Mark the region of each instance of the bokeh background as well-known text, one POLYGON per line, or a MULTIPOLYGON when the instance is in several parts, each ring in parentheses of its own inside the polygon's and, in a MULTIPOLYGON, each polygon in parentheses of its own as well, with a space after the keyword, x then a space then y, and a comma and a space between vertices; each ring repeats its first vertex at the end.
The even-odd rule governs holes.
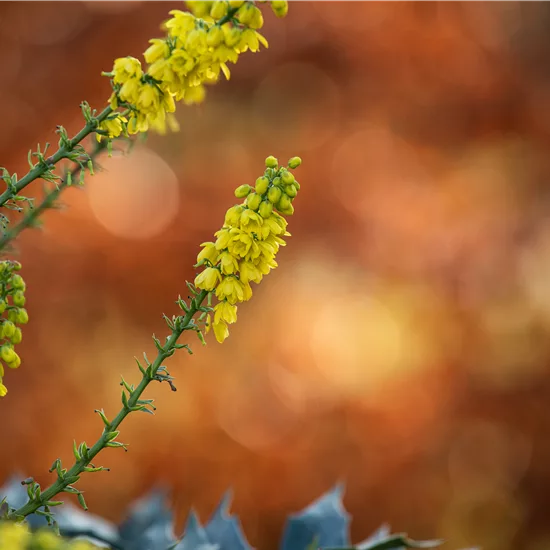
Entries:
MULTIPOLYGON (((132 357, 152 352, 151 333, 165 334, 161 313, 176 313, 174 300, 185 291, 199 245, 219 227, 237 185, 254 182, 270 153, 284 160, 298 153, 305 163, 297 172, 302 188, 289 229, 294 236, 278 258, 280 264, 242 308, 229 340, 221 347, 210 336, 207 348, 194 341, 195 355, 180 354, 169 363, 178 391, 157 385, 148 394, 157 399, 157 416, 129 418, 121 433, 131 452, 107 451, 99 461, 113 471, 82 478, 90 510, 118 521, 126 504, 159 482, 172 488, 179 531, 192 504, 205 521, 227 486, 235 489, 234 506, 254 547, 275 549, 286 514, 300 509, 339 480, 347 481, 345 505, 353 515, 352 540, 359 541, 385 521, 415 537, 445 537, 450 549, 478 544, 487 550, 550 548, 550 229, 548 181, 550 176, 550 3, 293 2, 284 21, 266 12, 267 51, 242 56, 230 79, 211 89, 203 106, 179 109, 181 133, 151 138, 130 156, 103 160, 104 171, 64 195, 67 210, 47 212, 44 230, 23 233, 17 251, 27 282, 30 319, 22 346, 23 368, 7 373, 8 397, 0 402, 0 481, 16 470, 47 484, 47 469, 56 456, 70 461, 73 438, 94 442, 102 427, 92 409, 118 410, 120 374, 133 381, 138 374, 132 357)), ((100 75, 117 56, 140 55, 176 2, 1 2, 0 7, 0 160, 11 172, 25 173, 28 148, 51 140, 56 123, 76 132, 81 126, 79 102, 85 99, 100 109, 109 93, 109 81, 100 75)))

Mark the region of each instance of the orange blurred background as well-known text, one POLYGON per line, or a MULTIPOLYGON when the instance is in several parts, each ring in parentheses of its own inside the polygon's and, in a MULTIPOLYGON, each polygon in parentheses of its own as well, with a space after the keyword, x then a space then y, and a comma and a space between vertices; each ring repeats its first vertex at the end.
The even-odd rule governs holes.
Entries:
MULTIPOLYGON (((29 325, 25 328, 20 371, 7 373, 8 396, 0 402, 0 481, 16 470, 48 484, 47 468, 57 456, 70 462, 72 439, 94 442, 102 427, 92 410, 103 407, 111 416, 119 409, 119 375, 135 382, 139 374, 132 357, 154 352, 150 334, 165 335, 161 313, 176 314, 175 298, 186 293, 199 245, 219 228, 237 185, 253 182, 263 171, 263 159, 271 153, 283 161, 300 154, 304 164, 295 173, 303 186, 289 228, 293 236, 277 258, 280 266, 255 291, 254 299, 241 307, 229 340, 220 347, 211 336, 205 349, 192 339, 195 355, 178 354, 168 365, 176 379, 177 393, 156 384, 147 395, 157 400, 157 417, 139 416, 126 420, 121 436, 131 452, 106 451, 99 461, 112 472, 85 476, 81 482, 91 511, 119 521, 128 502, 159 482, 173 488, 179 534, 191 504, 205 521, 228 486, 235 488, 234 511, 241 516, 248 539, 258 548, 276 549, 284 520, 341 479, 347 482, 345 505, 353 515, 352 538, 356 543, 385 521, 416 538, 444 537, 450 548, 478 545, 487 550, 550 548, 546 511, 550 503, 550 232, 548 179, 550 175, 550 3, 291 2, 288 18, 281 21, 265 11, 269 50, 242 56, 229 81, 212 88, 203 106, 179 109, 180 133, 151 137, 128 158, 103 159, 104 171, 64 194, 67 210, 47 212, 44 232, 26 231, 19 240, 18 254, 28 286, 29 325)), ((99 75, 119 56, 139 56, 177 2, 1 2, 0 162, 12 172, 25 173, 28 148, 54 139, 56 123, 75 133, 82 125, 79 104, 84 99, 100 109, 110 92, 109 80, 99 75)))

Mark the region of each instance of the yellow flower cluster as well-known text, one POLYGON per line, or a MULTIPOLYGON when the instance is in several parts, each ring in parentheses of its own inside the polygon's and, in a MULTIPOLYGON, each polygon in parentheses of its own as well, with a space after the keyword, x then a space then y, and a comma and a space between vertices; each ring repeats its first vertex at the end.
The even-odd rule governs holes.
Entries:
POLYGON ((3 521, 0 524, 0 550, 97 550, 98 547, 88 542, 81 540, 68 540, 58 536, 53 531, 44 529, 33 533, 26 524, 3 521))
POLYGON ((263 277, 277 266, 275 257, 280 247, 286 244, 282 237, 291 235, 286 231, 287 223, 283 215, 291 215, 294 211, 292 203, 298 192, 300 186, 290 169, 297 168, 301 163, 300 157, 293 157, 288 163, 288 167, 279 167, 277 159, 271 156, 266 159, 266 169, 264 175, 257 179, 254 186, 242 185, 235 190, 236 197, 245 199, 243 203, 232 207, 227 211, 223 227, 215 233, 216 241, 201 243, 202 249, 197 258, 197 266, 207 266, 195 279, 195 287, 214 293, 219 301, 213 309, 213 322, 209 315, 207 321, 207 331, 211 325, 218 342, 223 342, 229 335, 228 325, 237 321, 237 303, 249 300, 252 295, 251 282, 260 283, 263 277))
POLYGON ((2 383, 4 375, 4 364, 9 368, 15 369, 21 365, 21 359, 14 350, 14 346, 22 341, 22 330, 16 325, 27 324, 29 315, 24 307, 26 299, 25 294, 26 284, 22 277, 17 273, 21 268, 21 263, 7 260, 0 262, 0 383, 0 397, 6 396, 7 392, 6 386, 2 383), (6 313, 6 317, 1 316, 6 313))
MULTIPOLYGON (((163 24, 168 34, 164 39, 150 39, 150 46, 143 54, 148 67, 144 69, 138 59, 130 57, 116 59, 112 71, 104 74, 112 78, 113 92, 109 101, 113 112, 100 124, 97 139, 118 137, 122 134, 134 134, 152 129, 164 134, 166 129, 177 130, 177 123, 174 114, 176 101, 182 101, 186 104, 199 103, 205 98, 205 84, 216 83, 222 72, 228 80, 231 75, 227 63, 236 63, 240 54, 248 51, 257 52, 261 45, 268 47, 267 41, 257 30, 263 26, 263 14, 253 1, 207 1, 186 2, 191 12, 172 10, 170 19, 163 24), (120 106, 124 111, 116 111, 120 106)), ((288 2, 275 0, 271 5, 276 16, 283 17, 288 12, 288 2)))

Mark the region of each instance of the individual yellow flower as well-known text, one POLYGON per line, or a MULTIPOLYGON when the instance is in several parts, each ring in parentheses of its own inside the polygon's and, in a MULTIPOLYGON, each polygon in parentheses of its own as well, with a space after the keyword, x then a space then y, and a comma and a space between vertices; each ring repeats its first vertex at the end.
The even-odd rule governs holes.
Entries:
POLYGON ((229 324, 235 323, 237 320, 237 306, 226 301, 220 301, 214 308, 214 322, 218 324, 221 320, 229 324))
POLYGON ((214 289, 221 279, 220 271, 216 268, 212 267, 208 267, 198 275, 195 279, 195 286, 201 289, 210 291, 214 289))
POLYGON ((229 276, 223 278, 223 279, 216 289, 216 295, 219 301, 226 300, 231 304, 234 304, 245 300, 244 296, 245 296, 243 284, 240 280, 233 276, 229 276))
POLYGON ((223 343, 225 339, 229 336, 229 330, 226 323, 220 320, 219 322, 213 324, 213 329, 216 339, 219 343, 223 343))
POLYGON ((139 79, 143 76, 143 71, 141 67, 141 62, 136 58, 128 56, 124 58, 119 58, 115 60, 113 68, 113 81, 118 84, 124 84, 127 80, 135 78, 139 79))
POLYGON ((211 264, 215 264, 218 258, 219 252, 216 248, 215 243, 211 242, 205 242, 200 245, 203 248, 197 257, 197 263, 200 263, 201 261, 208 260, 211 264))

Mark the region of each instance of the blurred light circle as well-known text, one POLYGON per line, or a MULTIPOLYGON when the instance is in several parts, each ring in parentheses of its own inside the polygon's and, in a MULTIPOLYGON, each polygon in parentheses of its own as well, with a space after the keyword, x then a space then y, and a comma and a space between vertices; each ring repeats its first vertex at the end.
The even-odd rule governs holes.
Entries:
POLYGON ((286 150, 310 150, 322 145, 334 134, 340 119, 340 90, 332 78, 314 65, 309 63, 288 63, 272 70, 256 89, 253 99, 253 115, 258 136, 275 144, 283 143, 286 150))
POLYGON ((85 7, 82 2, 65 2, 61 4, 46 2, 37 2, 32 4, 32 9, 22 9, 14 10, 12 15, 13 21, 9 21, 11 29, 15 31, 22 42, 33 45, 44 46, 68 41, 84 29, 89 23, 85 7))
POLYGON ((109 1, 96 0, 83 2, 89 11, 104 14, 118 14, 131 11, 143 2, 139 0, 109 1))
POLYGON ((116 155, 103 162, 104 169, 92 177, 88 175, 86 191, 88 194, 90 206, 97 220, 111 233, 117 237, 135 239, 145 239, 160 235, 176 217, 179 209, 179 189, 177 177, 168 164, 154 152, 144 147, 137 147, 128 155, 116 155))

